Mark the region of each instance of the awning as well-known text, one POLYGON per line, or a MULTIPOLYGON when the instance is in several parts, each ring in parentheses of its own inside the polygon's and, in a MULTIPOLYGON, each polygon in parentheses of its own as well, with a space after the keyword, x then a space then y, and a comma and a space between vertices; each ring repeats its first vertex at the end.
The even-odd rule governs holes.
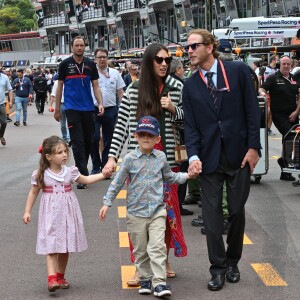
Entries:
POLYGON ((12 61, 4 61, 3 63, 3 67, 10 67, 14 66, 14 64, 15 62, 11 60, 12 61))
POLYGON ((28 66, 29 64, 29 60, 18 60, 16 66, 28 66))

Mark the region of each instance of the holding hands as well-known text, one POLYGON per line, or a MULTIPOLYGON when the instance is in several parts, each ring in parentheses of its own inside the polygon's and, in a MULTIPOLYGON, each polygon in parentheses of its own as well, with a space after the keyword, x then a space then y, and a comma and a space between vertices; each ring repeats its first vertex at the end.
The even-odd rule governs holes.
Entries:
POLYGON ((108 178, 112 176, 113 172, 117 171, 116 170, 117 164, 114 157, 109 157, 108 161, 102 171, 102 174, 107 178, 108 176, 108 178))
POLYGON ((188 175, 192 178, 194 178, 198 176, 202 171, 202 162, 199 160, 196 160, 192 161, 189 165, 188 171, 188 175))

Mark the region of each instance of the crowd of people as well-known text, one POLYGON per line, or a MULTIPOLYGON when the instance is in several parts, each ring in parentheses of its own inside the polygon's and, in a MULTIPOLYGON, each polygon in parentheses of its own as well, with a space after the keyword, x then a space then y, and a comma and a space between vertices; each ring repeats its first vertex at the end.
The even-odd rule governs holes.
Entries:
MULTIPOLYGON (((110 65, 107 48, 95 49, 94 61, 84 56, 85 43, 83 37, 75 37, 72 41, 72 55, 60 63, 57 75, 37 68, 31 77, 20 69, 15 75, 0 73, 0 140, 3 145, 7 144, 4 135, 7 121, 6 98, 9 106, 16 102, 16 126, 21 125, 21 111, 23 110, 23 125, 27 126, 27 106, 35 93, 35 102, 38 114, 43 114, 46 100, 49 96, 49 111, 54 111, 54 119, 60 122, 62 138, 54 136, 45 139, 40 150, 41 156, 39 169, 32 174, 32 187, 28 197, 23 219, 27 225, 31 219, 31 209, 40 191, 45 203, 40 208, 37 253, 47 255, 48 289, 51 293, 60 288, 70 288, 65 276, 69 253, 84 251, 87 247, 80 209, 71 184, 77 182, 77 189, 86 189, 88 184, 113 176, 122 150, 126 148, 127 153, 103 200, 103 206, 99 212, 99 218, 105 220, 109 208, 124 183, 128 184, 127 203, 127 224, 129 236, 131 258, 136 267, 135 275, 127 282, 128 286, 140 286, 139 293, 163 297, 172 295, 167 279, 177 276, 169 261, 170 249, 174 248, 174 256, 181 257, 188 255, 180 216, 194 214, 182 205, 195 204, 202 206, 202 214, 192 221, 192 225, 201 226, 201 232, 206 235, 211 277, 206 288, 212 291, 221 290, 226 282, 238 283, 241 275, 238 266, 242 253, 245 224, 245 206, 250 190, 251 175, 260 157, 260 114, 255 86, 248 67, 245 63, 237 61, 232 62, 231 45, 228 41, 217 41, 211 33, 202 29, 190 30, 185 49, 188 53, 190 67, 187 71, 181 60, 171 57, 165 45, 154 43, 146 47, 141 65, 131 62, 126 63, 125 70, 117 70, 110 65), (176 163, 174 147, 179 143, 185 144, 188 160, 180 164, 176 163), (58 230, 55 224, 70 224, 74 229, 71 236, 68 230, 58 230), (75 167, 65 167, 71 146, 75 167), (226 247, 221 236, 228 233, 226 247), (73 208, 62 214, 62 206, 73 208), (93 167, 88 171, 89 158, 93 167), (52 200, 55 204, 53 209, 49 204, 52 200)), ((269 98, 270 116, 268 127, 270 136, 272 122, 283 136, 298 120, 300 104, 296 102, 299 89, 291 74, 292 61, 290 57, 274 55, 270 57, 269 65, 258 70, 259 94, 269 98), (275 65, 280 62, 279 71, 275 65)), ((295 180, 292 175, 281 172, 280 180, 295 180)), ((282 158, 277 161, 282 169, 285 163, 282 158)))

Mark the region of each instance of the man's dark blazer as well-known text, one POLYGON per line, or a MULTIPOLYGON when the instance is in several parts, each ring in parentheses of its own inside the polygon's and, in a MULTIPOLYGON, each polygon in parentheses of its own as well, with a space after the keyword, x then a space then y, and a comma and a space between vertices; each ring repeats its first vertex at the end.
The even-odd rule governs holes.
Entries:
MULTIPOLYGON (((221 140, 223 140, 226 156, 231 168, 236 169, 240 168, 243 159, 249 148, 260 149, 260 114, 257 97, 248 67, 245 63, 236 61, 232 62, 223 62, 229 83, 230 91, 217 91, 217 109, 215 108, 207 87, 197 71, 185 81, 183 91, 184 128, 185 142, 189 159, 193 154, 198 156, 202 163, 202 174, 206 174, 213 173, 217 168, 219 164, 221 152, 221 140)), ((225 87, 225 83, 220 65, 218 61, 217 76, 217 89, 221 89, 225 87)))
POLYGON ((128 86, 129 86, 132 81, 132 79, 130 73, 129 73, 125 75, 123 79, 126 86, 125 85, 124 90, 126 90, 128 86))

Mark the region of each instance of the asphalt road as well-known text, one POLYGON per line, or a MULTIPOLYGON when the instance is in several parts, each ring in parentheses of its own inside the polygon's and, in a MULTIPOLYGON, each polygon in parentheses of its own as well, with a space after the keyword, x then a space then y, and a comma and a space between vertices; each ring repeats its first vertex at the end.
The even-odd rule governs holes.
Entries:
MULTIPOLYGON (((128 247, 119 247, 119 232, 126 232, 125 219, 119 218, 117 206, 125 205, 125 200, 116 200, 104 223, 97 220, 102 198, 109 185, 110 179, 90 186, 85 190, 74 190, 78 196, 84 219, 89 246, 87 252, 71 255, 66 276, 72 287, 68 290, 60 290, 50 295, 47 290, 47 278, 45 257, 35 254, 38 202, 33 209, 33 219, 30 225, 24 225, 22 219, 25 203, 30 187, 31 172, 38 167, 39 154, 37 150, 43 139, 53 134, 60 134, 59 125, 47 110, 44 115, 38 115, 33 106, 29 107, 28 126, 15 127, 12 123, 8 124, 6 134, 7 146, 0 146, 0 186, 1 190, 0 203, 1 218, 0 223, 0 299, 26 300, 41 299, 94 299, 103 300, 126 299, 144 299, 138 293, 137 289, 122 289, 121 266, 131 266, 128 247)), ((300 237, 300 188, 292 187, 291 183, 279 180, 279 169, 275 158, 281 153, 281 137, 275 129, 276 136, 269 138, 269 146, 270 168, 267 174, 263 176, 260 184, 253 184, 246 208, 247 217, 246 232, 247 237, 242 258, 239 265, 241 273, 241 281, 237 284, 226 283, 222 291, 212 292, 207 290, 207 282, 210 278, 205 236, 201 235, 199 228, 190 226, 193 216, 182 217, 185 236, 189 250, 188 256, 184 258, 175 258, 172 253, 170 260, 177 274, 176 278, 169 280, 173 294, 172 299, 205 299, 299 299, 300 237)), ((192 205, 188 207, 195 212, 194 217, 199 213, 198 206, 192 205)), ((154 297, 147 295, 147 300, 154 297)), ((69 165, 73 164, 71 159, 69 165)))

